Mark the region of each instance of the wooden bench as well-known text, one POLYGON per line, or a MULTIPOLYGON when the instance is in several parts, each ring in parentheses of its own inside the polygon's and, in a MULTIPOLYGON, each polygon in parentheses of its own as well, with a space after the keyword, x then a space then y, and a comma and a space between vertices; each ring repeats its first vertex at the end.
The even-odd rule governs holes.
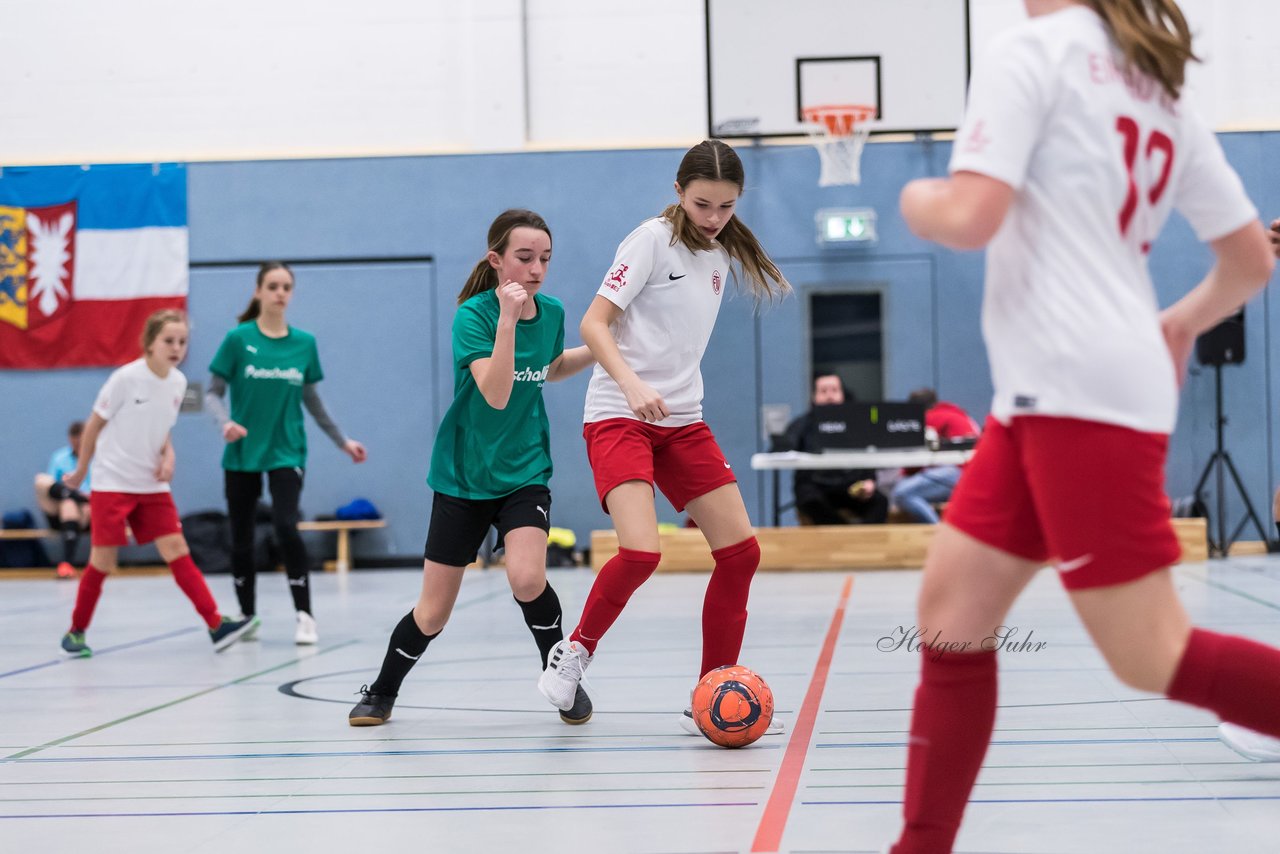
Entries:
POLYGON ((331 531, 337 533, 337 546, 335 568, 339 574, 346 574, 351 567, 350 548, 350 535, 352 531, 386 528, 386 519, 372 519, 370 520, 340 520, 306 521, 298 522, 298 531, 331 531))
MULTIPOLYGON (((887 524, 883 525, 815 526, 755 529, 761 548, 761 570, 773 571, 922 568, 928 546, 937 526, 917 524, 887 524)), ((678 529, 660 534, 662 558, 657 571, 709 571, 714 564, 702 532, 695 529, 678 529)), ((1183 561, 1202 561, 1208 559, 1206 519, 1173 519, 1173 525, 1183 550, 1183 561)), ((591 567, 597 573, 605 562, 618 552, 617 536, 613 530, 598 530, 591 533, 591 567)))
MULTIPOLYGON (((298 523, 298 531, 308 531, 335 532, 337 536, 337 550, 335 568, 338 573, 343 574, 349 571, 351 565, 350 548, 350 536, 352 531, 385 528, 387 523, 383 518, 372 520, 343 520, 303 521, 298 523)), ((40 539, 55 536, 57 532, 43 528, 30 529, 0 529, 0 540, 23 540, 40 539)))

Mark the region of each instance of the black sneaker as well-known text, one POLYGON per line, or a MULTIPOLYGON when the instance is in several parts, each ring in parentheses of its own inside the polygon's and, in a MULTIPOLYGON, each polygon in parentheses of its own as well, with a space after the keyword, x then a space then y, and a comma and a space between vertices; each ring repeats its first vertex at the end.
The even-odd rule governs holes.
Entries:
POLYGON ((593 712, 593 706, 591 701, 580 683, 576 688, 573 705, 567 710, 560 710, 560 716, 563 722, 572 725, 578 725, 586 723, 591 719, 593 712))
POLYGON ((368 685, 363 685, 360 690, 362 698, 353 708, 349 714, 349 725, 354 726, 376 726, 384 724, 390 717, 396 697, 392 695, 380 694, 371 692, 368 685))
POLYGON ((223 616, 220 625, 208 631, 216 652, 221 652, 256 629, 259 624, 259 618, 253 616, 234 619, 223 616))
POLYGON ((85 641, 85 633, 69 631, 63 637, 61 641, 61 647, 65 654, 72 657, 92 657, 92 651, 85 641))

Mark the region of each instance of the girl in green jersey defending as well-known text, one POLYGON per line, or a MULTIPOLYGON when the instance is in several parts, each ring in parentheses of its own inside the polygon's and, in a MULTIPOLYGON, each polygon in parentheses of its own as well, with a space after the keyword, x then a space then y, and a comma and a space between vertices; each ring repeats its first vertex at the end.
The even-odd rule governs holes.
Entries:
POLYGON ((319 640, 310 599, 307 550, 298 532, 299 500, 305 472, 307 447, 302 411, 304 404, 328 437, 357 464, 368 457, 362 443, 346 437, 331 420, 315 387, 323 378, 315 337, 288 324, 285 315, 294 291, 294 277, 289 267, 279 261, 261 265, 253 298, 234 329, 227 333, 210 366, 211 375, 205 403, 220 424, 226 445, 223 460, 225 487, 232 538, 232 568, 237 597, 246 618, 256 614, 254 550, 254 519, 262 488, 262 474, 266 473, 272 500, 272 521, 276 540, 280 545, 297 615, 295 638, 297 644, 315 644, 319 640), (222 400, 229 386, 231 403, 229 414, 222 400))
MULTIPOLYGON (((544 669, 549 650, 563 637, 560 602, 546 578, 546 553, 551 499, 548 484, 552 472, 548 420, 542 396, 542 384, 570 377, 593 363, 586 346, 564 350, 564 308, 559 301, 540 292, 552 252, 551 233, 543 218, 529 210, 508 210, 499 215, 489 228, 487 255, 478 263, 461 292, 452 330, 455 397, 437 433, 427 482, 435 492, 425 554, 422 589, 417 604, 394 628, 379 675, 348 715, 352 727, 385 724, 405 676, 449 620, 467 565, 474 559, 492 525, 504 543, 508 581, 539 650, 544 669)), ((591 717, 591 703, 580 687, 572 707, 560 713, 566 723, 583 724, 591 717)))

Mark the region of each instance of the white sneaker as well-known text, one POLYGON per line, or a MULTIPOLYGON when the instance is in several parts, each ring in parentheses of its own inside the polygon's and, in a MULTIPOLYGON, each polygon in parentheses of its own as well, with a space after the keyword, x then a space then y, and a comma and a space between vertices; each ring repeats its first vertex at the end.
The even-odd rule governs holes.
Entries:
POLYGON ((542 672, 538 682, 538 689, 550 703, 563 711, 569 711, 573 707, 578 685, 593 658, 582 644, 565 639, 558 642, 549 652, 547 668, 542 672))
POLYGON ((1220 740, 1240 755, 1252 761, 1261 762, 1280 762, 1280 739, 1265 735, 1244 727, 1224 722, 1219 725, 1218 732, 1220 740))
MULTIPOLYGON (((698 736, 703 735, 693 717, 691 708, 687 708, 680 717, 679 724, 686 734, 698 736)), ((775 712, 770 723, 765 735, 780 735, 785 733, 785 725, 775 712)))
POLYGON ((318 636, 316 620, 308 613, 300 610, 297 614, 297 626, 295 636, 295 643, 298 645, 314 645, 318 643, 318 636))

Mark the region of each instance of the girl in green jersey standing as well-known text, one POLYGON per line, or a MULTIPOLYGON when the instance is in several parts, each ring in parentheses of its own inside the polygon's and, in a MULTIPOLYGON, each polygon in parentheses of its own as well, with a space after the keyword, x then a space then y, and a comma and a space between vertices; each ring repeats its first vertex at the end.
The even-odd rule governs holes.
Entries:
MULTIPOLYGON (((546 578, 546 553, 551 499, 548 484, 552 472, 548 420, 542 396, 542 384, 571 376, 593 363, 586 346, 564 350, 564 308, 559 301, 540 292, 553 248, 549 227, 539 215, 527 210, 507 210, 489 226, 487 255, 478 263, 461 292, 452 330, 456 395, 436 435, 428 482, 435 493, 425 553, 422 589, 417 605, 394 628, 380 673, 348 716, 352 726, 380 725, 389 718, 401 684, 430 641, 443 630, 456 600, 466 565, 472 562, 492 525, 505 546, 506 569, 512 591, 538 647, 544 668, 549 650, 563 637, 560 602, 546 578)), ((591 717, 591 703, 580 687, 572 707, 560 713, 566 723, 583 724, 591 717)))
POLYGON ((299 644, 316 644, 318 636, 310 599, 307 552, 298 531, 299 501, 305 471, 307 447, 302 412, 304 404, 324 432, 357 464, 366 461, 364 445, 345 436, 331 420, 315 388, 323 377, 314 336, 287 324, 285 314, 294 291, 294 277, 288 266, 276 261, 261 265, 253 298, 234 329, 226 335, 212 362, 206 403, 220 423, 226 446, 223 459, 225 487, 232 538, 232 572, 241 609, 246 618, 255 614, 254 519, 265 472, 272 499, 272 523, 283 557, 297 614, 295 641, 299 644), (231 407, 229 414, 222 400, 229 387, 231 407))

